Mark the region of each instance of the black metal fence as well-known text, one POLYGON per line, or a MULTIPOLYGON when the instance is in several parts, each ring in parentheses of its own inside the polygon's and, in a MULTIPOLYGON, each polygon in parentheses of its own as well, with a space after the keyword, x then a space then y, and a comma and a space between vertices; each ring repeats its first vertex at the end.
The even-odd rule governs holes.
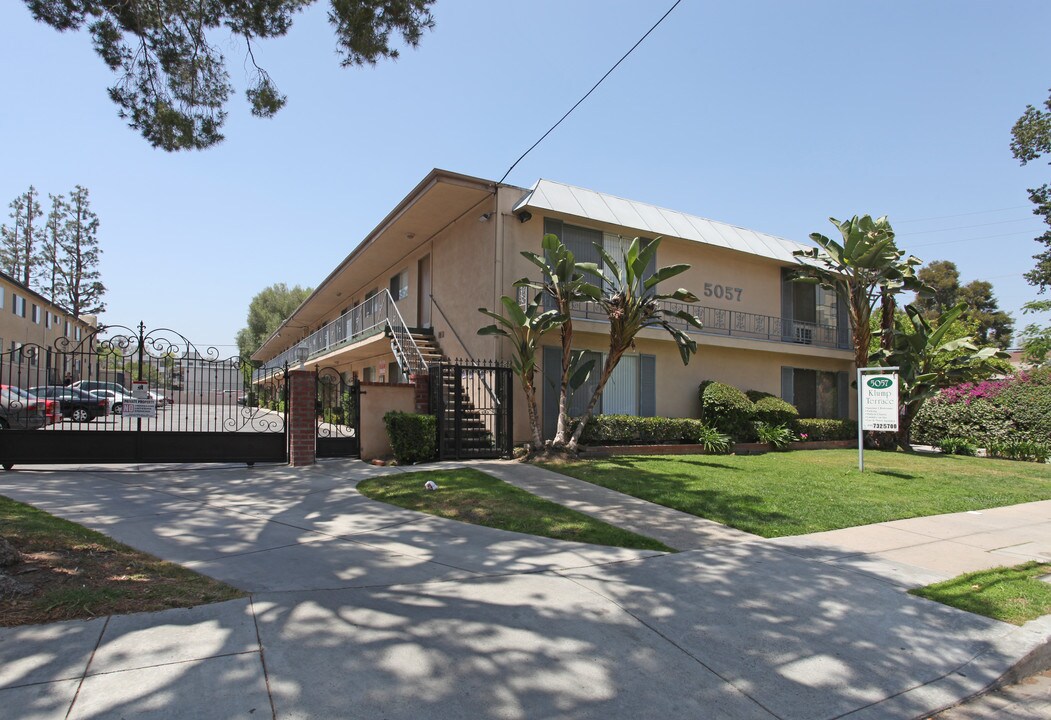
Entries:
POLYGON ((141 322, 137 328, 106 326, 82 338, 59 338, 51 346, 17 342, 0 354, 0 464, 7 468, 16 463, 149 462, 241 462, 284 461, 287 455, 284 373, 276 373, 265 382, 251 383, 251 366, 235 356, 223 358, 214 347, 199 349, 183 335, 168 329, 148 330, 141 322))
POLYGON ((500 362, 472 361, 441 363, 430 366, 431 408, 437 419, 438 447, 439 459, 489 458, 509 456, 512 452, 513 434, 512 373, 509 367, 500 362))
POLYGON ((317 403, 317 430, 316 453, 318 457, 360 457, 360 384, 357 378, 347 379, 344 373, 330 367, 319 367, 316 371, 317 403))

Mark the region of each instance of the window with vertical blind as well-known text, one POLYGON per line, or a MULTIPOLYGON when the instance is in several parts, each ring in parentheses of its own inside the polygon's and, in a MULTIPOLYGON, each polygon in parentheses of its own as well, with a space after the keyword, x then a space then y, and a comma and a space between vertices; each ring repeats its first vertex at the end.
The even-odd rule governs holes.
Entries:
MULTIPOLYGON (((611 376, 595 409, 594 414, 619 414, 653 417, 656 413, 656 356, 640 354, 623 356, 611 376)), ((544 346, 542 357, 542 409, 543 433, 546 438, 553 438, 557 425, 561 367, 561 348, 557 346, 544 346)), ((594 359, 597 365, 589 380, 570 394, 568 411, 571 417, 578 417, 583 414, 596 386, 605 354, 590 351, 585 354, 585 360, 594 359)))
POLYGON ((848 373, 816 370, 783 366, 781 370, 782 399, 794 405, 802 418, 847 418, 849 414, 849 382, 848 373))
MULTIPOLYGON (((576 226, 551 218, 544 218, 544 234, 555 234, 573 254, 577 262, 592 262, 602 266, 601 256, 595 246, 600 246, 617 263, 623 263, 624 254, 635 236, 612 233, 576 226)), ((656 256, 654 256, 648 265, 644 277, 651 275, 656 271, 656 256)), ((650 242, 644 238, 643 243, 650 242)))

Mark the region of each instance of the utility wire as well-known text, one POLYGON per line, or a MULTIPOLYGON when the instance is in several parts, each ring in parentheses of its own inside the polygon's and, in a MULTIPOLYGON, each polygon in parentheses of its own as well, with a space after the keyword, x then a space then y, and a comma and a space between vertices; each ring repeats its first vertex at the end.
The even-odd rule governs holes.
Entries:
POLYGON ((582 103, 589 97, 610 74, 646 39, 683 0, 677 0, 654 25, 619 59, 586 94, 582 97, 549 129, 511 165, 497 184, 502 184, 513 169, 536 147, 552 132, 582 103))
POLYGON ((982 240, 1023 235, 1032 235, 1031 231, 1020 231, 1020 232, 983 236, 931 242, 914 244, 909 247, 924 247, 947 244, 951 244, 976 240, 982 240))
POLYGON ((898 236, 914 236, 918 235, 939 233, 965 229, 967 229, 1022 222, 1026 222, 1034 220, 1033 216, 1023 218, 962 226, 958 226, 924 231, 920 231, 901 233, 897 233, 898 236))
POLYGON ((1032 207, 1029 205, 1020 205, 1004 208, 955 214, 915 219, 899 220, 894 221, 895 225, 928 221, 932 220, 945 219, 974 215, 988 214, 1010 210, 1032 207))

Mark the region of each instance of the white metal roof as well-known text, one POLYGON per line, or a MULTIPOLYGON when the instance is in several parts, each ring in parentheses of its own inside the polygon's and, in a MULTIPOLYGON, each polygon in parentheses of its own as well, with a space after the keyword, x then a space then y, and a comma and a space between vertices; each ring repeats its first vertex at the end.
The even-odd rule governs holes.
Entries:
POLYGON ((593 221, 626 227, 652 236, 671 236, 761 256, 792 264, 800 262, 792 254, 795 250, 809 249, 813 246, 688 214, 548 180, 540 179, 516 205, 514 211, 526 208, 551 211, 585 218, 593 221))

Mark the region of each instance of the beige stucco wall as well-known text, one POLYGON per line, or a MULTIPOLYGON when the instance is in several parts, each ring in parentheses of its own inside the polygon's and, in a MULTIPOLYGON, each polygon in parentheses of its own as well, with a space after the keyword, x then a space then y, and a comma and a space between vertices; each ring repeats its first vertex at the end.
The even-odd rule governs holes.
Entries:
POLYGON ((370 383, 361 385, 360 409, 361 457, 365 460, 390 456, 391 449, 382 416, 387 412, 396 411, 411 413, 415 412, 415 388, 410 385, 389 385, 370 383))

